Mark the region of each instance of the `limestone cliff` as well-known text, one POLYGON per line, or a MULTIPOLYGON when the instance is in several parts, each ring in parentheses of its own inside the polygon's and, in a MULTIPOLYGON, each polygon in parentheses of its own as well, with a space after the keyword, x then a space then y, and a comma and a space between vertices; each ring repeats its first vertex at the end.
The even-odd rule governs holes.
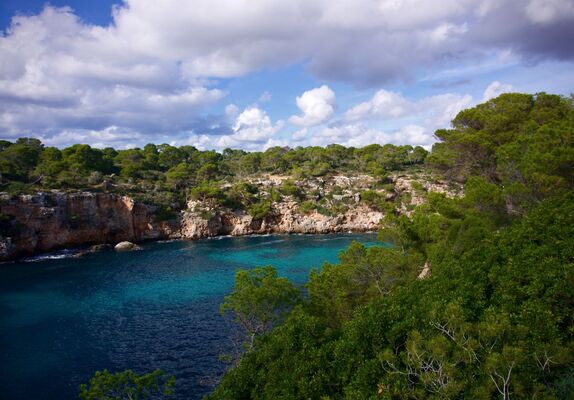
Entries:
MULTIPOLYGON (((323 233, 373 231, 377 229, 384 214, 361 201, 360 192, 373 186, 374 178, 366 176, 352 177, 334 176, 327 181, 320 178, 299 183, 307 193, 314 193, 317 199, 329 199, 328 204, 344 203, 345 207, 335 212, 320 212, 316 209, 305 212, 294 198, 288 196, 272 204, 270 211, 262 219, 255 219, 243 210, 234 210, 193 200, 172 221, 156 221, 155 207, 136 202, 129 197, 114 194, 85 192, 69 193, 55 191, 30 195, 11 196, 0 193, 0 262, 63 248, 71 248, 103 243, 114 244, 123 241, 141 242, 147 240, 180 238, 193 239, 224 235, 238 235, 280 233, 323 233)), ((425 201, 426 191, 435 191, 453 195, 445 182, 423 184, 409 177, 394 176, 392 186, 376 190, 389 201, 395 201, 397 211, 409 215, 413 207, 425 201)), ((260 186, 261 193, 281 184, 282 177, 267 178, 253 182, 260 186)))
POLYGON ((6 260, 67 247, 74 247, 102 243, 115 243, 126 240, 137 241, 152 239, 168 238, 178 231, 178 224, 154 223, 153 207, 137 203, 128 197, 112 194, 80 192, 75 193, 51 192, 13 197, 6 195, 0 195, 0 212, 2 216, 0 235, 0 260, 6 260))
POLYGON ((253 234, 282 233, 286 234, 297 233, 329 233, 353 231, 358 232, 377 230, 379 222, 384 215, 380 212, 359 204, 344 213, 332 216, 323 215, 316 211, 304 214, 298 212, 297 203, 293 201, 287 201, 274 204, 271 213, 263 219, 255 220, 242 210, 234 210, 224 209, 216 211, 212 218, 205 220, 198 212, 189 211, 194 209, 194 204, 189 204, 188 210, 183 213, 181 220, 181 237, 186 238, 199 238, 223 235, 230 235, 235 236, 253 234))

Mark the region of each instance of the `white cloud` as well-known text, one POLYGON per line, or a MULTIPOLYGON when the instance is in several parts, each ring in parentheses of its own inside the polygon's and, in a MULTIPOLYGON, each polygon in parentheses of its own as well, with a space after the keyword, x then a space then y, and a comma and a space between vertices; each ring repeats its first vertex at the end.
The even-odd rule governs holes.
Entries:
POLYGON ((352 123, 350 124, 325 128, 310 136, 309 144, 314 145, 326 145, 332 143, 338 143, 346 146, 361 147, 374 143, 383 144, 410 145, 417 146, 419 145, 428 148, 436 141, 432 132, 421 126, 415 125, 408 125, 401 129, 388 132, 368 127, 361 123, 352 123))
POLYGON ((493 81, 485 90, 483 96, 483 102, 487 101, 498 96, 503 93, 511 92, 513 90, 513 86, 509 84, 505 84, 497 81, 493 81))
POLYGON ((278 121, 274 126, 272 123, 268 115, 262 110, 256 107, 247 107, 237 118, 233 129, 235 133, 233 135, 237 140, 248 141, 259 141, 271 138, 283 125, 283 121, 278 121))
POLYGON ((449 93, 445 93, 424 98, 416 103, 416 109, 419 114, 425 117, 425 125, 429 128, 433 129, 448 127, 452 119, 462 110, 469 107, 473 104, 472 96, 467 94, 449 93))
POLYGON ((322 86, 305 92, 296 98, 296 104, 303 114, 299 116, 295 115, 289 118, 289 123, 299 126, 304 126, 308 127, 318 125, 328 121, 334 113, 335 94, 328 86, 324 85, 322 86))
MULTIPOLYGON (((175 140, 211 131, 196 122, 227 94, 218 88, 217 79, 237 77, 266 68, 292 66, 300 63, 319 80, 344 82, 362 88, 378 87, 389 82, 406 82, 420 74, 438 77, 453 59, 463 72, 469 65, 481 72, 497 52, 510 51, 514 60, 574 60, 574 41, 563 39, 574 37, 574 6, 571 0, 444 0, 440 5, 424 0, 301 0, 283 1, 251 0, 247 3, 234 0, 125 0, 113 11, 113 22, 107 26, 90 25, 77 18, 69 8, 46 7, 40 14, 15 16, 11 26, 0 35, 0 129, 2 135, 31 134, 48 138, 66 132, 102 132, 115 126, 119 131, 138 133, 139 143, 173 135, 175 140)), ((403 104, 400 93, 380 92, 379 97, 348 111, 347 120, 353 123, 362 119, 407 118, 412 114, 412 100, 403 104)), ((293 124, 309 127, 329 121, 334 113, 334 98, 307 95, 308 91, 297 99, 301 114, 290 119, 293 124)), ((446 114, 434 110, 428 118, 442 121, 454 112, 440 105, 446 114)), ((453 111, 466 99, 447 99, 453 111)), ((221 114, 222 123, 234 119, 239 112, 221 114)), ((494 69, 505 60, 494 60, 494 69)), ((95 135, 87 139, 100 144, 95 135)), ((258 101, 266 102, 265 92, 258 101)))
POLYGON ((307 138, 308 130, 308 128, 303 128, 301 129, 296 131, 291 135, 292 140, 298 142, 303 140, 307 138))
POLYGON ((255 106, 250 106, 238 115, 232 128, 232 134, 214 137, 208 142, 204 142, 203 146, 208 144, 213 148, 220 150, 228 147, 233 148, 240 148, 248 150, 259 150, 276 145, 275 143, 284 143, 273 137, 284 127, 284 121, 280 120, 273 124, 266 112, 255 106))
POLYGON ((42 142, 47 145, 60 147, 67 146, 78 143, 91 143, 93 146, 103 148, 112 145, 117 148, 121 149, 125 148, 136 147, 136 145, 143 136, 137 132, 122 129, 116 126, 111 126, 101 130, 67 130, 60 132, 53 136, 41 137, 42 142))
POLYGON ((173 145, 190 145, 195 147, 200 150, 209 150, 213 149, 212 140, 208 135, 202 135, 192 134, 185 139, 173 145))
POLYGON ((175 64, 149 58, 136 53, 113 33, 114 29, 85 25, 67 8, 46 7, 40 15, 15 17, 8 34, 0 38, 0 129, 7 134, 29 134, 45 136, 49 144, 51 135, 56 135, 52 141, 61 140, 72 132, 77 132, 76 141, 115 143, 105 132, 117 131, 137 133, 138 140, 145 140, 146 134, 158 137, 164 134, 195 129, 194 120, 204 108, 217 102, 226 95, 223 91, 202 86, 196 80, 185 79, 175 64))
POLYGON ((567 19, 574 16, 574 3, 570 0, 530 0, 526 8, 526 14, 531 21, 538 24, 549 24, 561 19, 567 19))
POLYGON ((393 92, 382 89, 375 93, 375 95, 369 101, 361 103, 347 111, 345 114, 346 119, 350 121, 354 121, 368 118, 383 119, 398 118, 404 116, 412 110, 413 104, 402 96, 400 93, 393 92))
POLYGON ((413 119, 411 118, 423 119, 429 129, 433 129, 448 126, 451 120, 455 117, 458 112, 467 107, 472 103, 472 97, 469 95, 463 95, 455 93, 449 93, 426 97, 419 100, 409 100, 400 93, 383 90, 376 91, 374 96, 369 100, 351 108, 345 114, 345 119, 350 122, 365 120, 380 120, 413 119))

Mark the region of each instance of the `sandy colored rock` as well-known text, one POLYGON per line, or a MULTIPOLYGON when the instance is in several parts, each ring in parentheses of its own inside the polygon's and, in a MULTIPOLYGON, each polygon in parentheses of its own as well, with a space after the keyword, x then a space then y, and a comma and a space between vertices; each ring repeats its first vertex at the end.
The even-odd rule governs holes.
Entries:
POLYGON ((122 241, 115 245, 114 248, 117 251, 126 251, 139 250, 142 248, 141 247, 134 243, 127 241, 122 241))
POLYGON ((427 260, 424 265, 422 270, 421 271, 418 276, 418 279, 424 279, 431 275, 430 265, 427 260))
POLYGON ((298 210, 298 204, 292 200, 278 203, 274 203, 271 213, 261 220, 255 220, 248 214, 242 211, 222 209, 215 213, 211 219, 205 220, 200 213, 191 211, 198 204, 193 203, 184 214, 182 218, 181 237, 194 239, 222 235, 240 236, 244 235, 277 233, 281 234, 304 233, 368 232, 378 229, 379 223, 384 214, 380 211, 376 211, 364 205, 358 205, 351 208, 345 213, 331 216, 327 216, 315 211, 308 214, 301 214, 298 210))
POLYGON ((83 247, 94 244, 174 238, 179 236, 179 222, 155 222, 154 207, 139 203, 128 197, 114 194, 81 192, 69 193, 55 191, 30 195, 10 196, 6 194, 0 195, 0 213, 10 216, 17 227, 14 234, 4 238, 0 237, 0 261, 8 260, 63 248, 83 247))

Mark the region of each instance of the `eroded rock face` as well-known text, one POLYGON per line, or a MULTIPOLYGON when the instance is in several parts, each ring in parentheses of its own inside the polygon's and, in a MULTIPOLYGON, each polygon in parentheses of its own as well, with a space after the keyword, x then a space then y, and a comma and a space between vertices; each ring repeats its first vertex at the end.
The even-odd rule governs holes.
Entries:
POLYGON ((114 243, 127 240, 138 241, 172 237, 174 233, 179 233, 179 227, 165 222, 155 222, 153 207, 135 203, 131 198, 112 194, 80 192, 75 193, 52 192, 12 197, 5 195, 0 196, 0 213, 9 219, 4 218, 0 242, 0 260, 7 260, 37 253, 51 251, 59 248, 83 246, 91 244, 114 243))
MULTIPOLYGON (((0 261, 8 260, 61 248, 69 248, 101 244, 114 244, 125 241, 138 242, 148 240, 181 238, 194 239, 223 235, 238 235, 280 233, 313 233, 360 232, 377 230, 384 214, 367 206, 360 201, 360 192, 373 183, 373 178, 366 176, 351 177, 334 176, 329 184, 339 186, 341 194, 331 196, 336 201, 345 200, 348 211, 334 215, 324 215, 316 211, 301 214, 298 204, 289 197, 273 204, 271 211, 265 218, 256 220, 244 211, 218 207, 214 208, 196 201, 191 201, 175 220, 160 222, 155 219, 154 207, 139 203, 128 197, 112 194, 83 192, 77 193, 51 192, 13 197, 0 193, 0 261)), ((424 193, 433 191, 444 193, 449 197, 458 195, 457 191, 453 192, 446 182, 421 180, 408 176, 393 176, 394 191, 381 190, 390 202, 399 197, 405 199, 396 206, 398 211, 409 216, 414 207, 426 201, 424 193)), ((273 186, 277 186, 286 178, 271 176, 255 182, 264 191, 273 186)), ((312 182, 319 197, 324 196, 325 181, 318 179, 312 182)))
POLYGON ((355 231, 372 231, 377 229, 382 213, 358 204, 342 215, 326 216, 314 211, 308 214, 299 213, 297 203, 293 201, 274 203, 272 212, 266 218, 255 220, 242 210, 218 209, 206 220, 206 215, 194 211, 192 207, 180 213, 179 219, 167 222, 155 222, 154 207, 134 202, 131 198, 112 194, 82 192, 78 193, 53 192, 13 197, 1 195, 0 213, 11 218, 9 222, 4 221, 0 238, 0 261, 8 260, 63 248, 102 244, 113 244, 126 241, 137 242, 146 240, 180 238, 195 239, 223 235, 238 235, 277 233, 325 233, 355 231))
POLYGON ((384 216, 382 212, 373 210, 363 205, 359 205, 350 209, 346 213, 332 216, 323 215, 315 211, 308 214, 299 213, 296 202, 292 201, 274 203, 272 211, 269 215, 260 220, 255 220, 249 215, 242 211, 235 211, 223 209, 216 212, 209 220, 205 220, 201 215, 192 211, 192 206, 183 214, 181 225, 181 236, 185 238, 200 238, 221 235, 231 235, 235 236, 253 234, 282 233, 286 234, 297 233, 329 233, 353 231, 358 232, 372 231, 377 229, 380 220, 384 216))
POLYGON ((396 194, 401 195, 408 194, 411 200, 407 202, 403 201, 399 210, 403 214, 410 216, 414 208, 426 202, 426 193, 432 192, 444 194, 447 198, 452 198, 463 195, 463 187, 454 183, 445 181, 435 181, 433 182, 428 179, 415 179, 410 176, 393 176, 392 178, 396 194))

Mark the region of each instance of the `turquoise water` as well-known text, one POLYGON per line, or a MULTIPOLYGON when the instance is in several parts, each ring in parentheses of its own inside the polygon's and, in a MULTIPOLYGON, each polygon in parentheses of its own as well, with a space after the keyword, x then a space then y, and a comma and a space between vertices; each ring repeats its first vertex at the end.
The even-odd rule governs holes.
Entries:
POLYGON ((145 245, 143 251, 120 253, 106 251, 80 258, 47 259, 0 265, 0 399, 76 399, 79 384, 88 380, 96 370, 107 369, 117 371, 130 368, 142 373, 158 368, 177 376, 177 399, 197 399, 209 392, 225 367, 217 358, 230 348, 230 328, 219 314, 218 309, 224 295, 232 289, 235 269, 274 265, 280 274, 298 283, 304 283, 311 267, 320 267, 323 262, 337 262, 337 253, 355 240, 368 245, 375 245, 375 234, 339 234, 329 235, 272 236, 224 238, 187 242, 156 243, 145 245))

